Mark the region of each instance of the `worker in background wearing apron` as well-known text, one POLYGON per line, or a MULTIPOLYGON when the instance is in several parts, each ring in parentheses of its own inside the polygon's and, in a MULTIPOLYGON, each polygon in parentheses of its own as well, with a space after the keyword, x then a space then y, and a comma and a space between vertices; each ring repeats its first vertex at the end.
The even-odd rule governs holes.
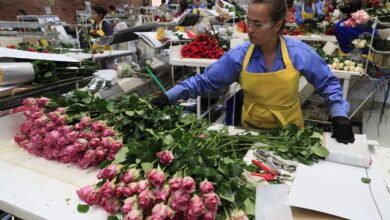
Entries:
POLYGON ((322 10, 319 6, 319 5, 316 0, 302 0, 304 1, 296 4, 295 20, 298 25, 301 25, 309 23, 310 24, 316 24, 318 21, 318 17, 322 14, 322 10))
POLYGON ((248 34, 250 41, 237 46, 228 52, 217 61, 208 67, 203 74, 196 75, 178 84, 164 94, 154 98, 152 103, 161 108, 167 105, 173 104, 180 99, 194 98, 198 96, 203 96, 211 92, 226 88, 234 82, 239 82, 243 91, 244 97, 241 119, 241 126, 248 128, 267 129, 294 123, 300 128, 304 128, 303 120, 300 103, 298 97, 298 89, 299 79, 302 74, 329 103, 329 113, 332 119, 333 135, 338 141, 343 143, 354 142, 354 136, 351 123, 348 117, 349 105, 347 101, 343 99, 342 90, 338 78, 334 76, 325 61, 310 47, 301 41, 282 37, 280 34, 285 22, 287 13, 286 0, 251 0, 248 9, 248 14, 246 19, 248 34))
MULTIPOLYGON (((106 36, 109 36, 113 34, 113 28, 110 22, 106 20, 104 20, 104 18, 107 13, 107 11, 103 8, 99 6, 96 6, 92 7, 92 18, 94 22, 90 30, 90 35, 94 38, 98 38, 106 36)), ((107 50, 111 50, 111 46, 106 46, 102 49, 107 50)), ((92 44, 92 50, 96 49, 97 45, 96 44, 92 44)))
MULTIPOLYGON (((346 55, 354 49, 354 45, 352 43, 353 40, 358 39, 360 34, 367 33, 370 35, 373 31, 370 25, 358 25, 354 27, 348 27, 343 23, 350 18, 350 14, 362 9, 363 0, 349 0, 351 1, 346 1, 342 7, 340 7, 340 11, 344 14, 345 18, 335 24, 335 35, 341 50, 339 55, 346 55)), ((369 49, 364 49, 362 54, 367 54, 369 49)))
POLYGON ((204 3, 200 0, 193 0, 193 4, 188 10, 189 13, 192 14, 198 14, 200 13, 199 8, 201 8, 205 9, 206 7, 204 3))

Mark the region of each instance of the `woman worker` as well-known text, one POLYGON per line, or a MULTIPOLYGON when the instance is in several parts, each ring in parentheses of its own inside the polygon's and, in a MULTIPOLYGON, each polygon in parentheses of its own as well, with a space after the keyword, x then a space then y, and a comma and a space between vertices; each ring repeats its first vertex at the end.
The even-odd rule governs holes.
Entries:
POLYGON ((332 118, 333 136, 339 142, 346 143, 354 141, 354 136, 348 115, 349 105, 342 97, 342 91, 338 79, 333 75, 325 61, 311 48, 303 42, 289 38, 280 37, 280 32, 284 25, 287 13, 287 8, 285 0, 251 0, 248 8, 247 27, 250 42, 247 42, 232 49, 205 70, 204 74, 194 76, 180 83, 165 93, 155 98, 152 103, 161 108, 167 105, 175 103, 178 99, 188 99, 227 87, 234 82, 239 82, 244 94, 244 101, 241 119, 241 127, 266 129, 293 123, 300 128, 304 127, 300 103, 298 99, 298 86, 301 73, 329 102, 329 111, 332 118))
POLYGON ((308 23, 314 24, 318 22, 318 17, 323 14, 322 13, 322 9, 318 5, 316 0, 303 0, 303 2, 301 3, 297 3, 296 5, 295 20, 298 25, 300 25, 308 23))
POLYGON ((202 1, 200 0, 193 0, 193 4, 188 10, 189 13, 194 14, 199 14, 200 11, 197 9, 201 8, 205 9, 206 7, 202 1))
POLYGON ((99 6, 95 6, 93 7, 92 8, 92 18, 94 21, 94 22, 90 31, 90 35, 91 34, 93 38, 97 38, 105 36, 109 36, 113 34, 113 30, 112 26, 110 22, 106 20, 104 20, 104 18, 107 13, 107 11, 103 8, 99 6))
MULTIPOLYGON (((346 0, 345 2, 344 0, 344 4, 340 9, 340 11, 347 16, 347 17, 336 23, 335 28, 335 35, 337 39, 340 48, 343 53, 349 53, 352 49, 353 51, 354 47, 352 43, 352 41, 360 37, 358 36, 363 33, 367 33, 372 34, 372 28, 368 26, 363 25, 359 25, 355 27, 349 27, 344 25, 345 21, 350 18, 350 14, 355 12, 361 9, 362 5, 362 0, 346 0)), ((367 55, 368 51, 367 49, 362 52, 366 54, 367 55)))

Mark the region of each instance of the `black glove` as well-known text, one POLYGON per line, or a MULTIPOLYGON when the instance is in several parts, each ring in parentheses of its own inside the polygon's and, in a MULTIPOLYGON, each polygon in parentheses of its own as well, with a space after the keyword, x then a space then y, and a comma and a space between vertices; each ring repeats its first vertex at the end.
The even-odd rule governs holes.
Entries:
POLYGON ((332 118, 332 129, 333 131, 332 138, 334 138, 340 143, 348 144, 349 143, 347 142, 352 143, 355 141, 354 135, 352 131, 352 126, 350 120, 346 117, 338 116, 332 118))
POLYGON ((318 22, 322 22, 325 18, 325 16, 324 15, 320 15, 318 18, 318 22))
POLYGON ((160 109, 164 108, 164 107, 169 105, 169 100, 167 96, 168 95, 162 94, 152 99, 151 104, 160 108, 160 109))
POLYGON ((312 25, 317 24, 317 19, 305 19, 304 22, 304 24, 311 24, 312 25))

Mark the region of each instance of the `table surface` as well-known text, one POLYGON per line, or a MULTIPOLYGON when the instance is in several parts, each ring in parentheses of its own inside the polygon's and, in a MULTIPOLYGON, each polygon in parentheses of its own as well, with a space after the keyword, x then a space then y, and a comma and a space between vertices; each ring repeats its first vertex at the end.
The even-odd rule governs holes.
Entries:
MULTIPOLYGON (((0 209, 22 218, 31 220, 40 219, 104 219, 108 216, 103 209, 94 206, 90 208, 89 213, 83 214, 77 212, 77 205, 82 203, 78 198, 75 192, 78 188, 89 184, 93 184, 97 182, 96 175, 99 169, 93 168, 82 170, 71 164, 65 164, 54 161, 50 161, 30 155, 23 149, 19 147, 13 142, 12 138, 24 118, 21 114, 16 114, 0 118, 2 126, 0 128, 0 170, 2 182, 0 180, 0 209)), ((389 186, 390 181, 389 167, 390 169, 390 148, 375 147, 375 151, 378 156, 387 185, 389 186)), ((309 219, 340 219, 340 218, 325 214, 299 208, 292 208, 294 219, 304 220, 309 219)))
POLYGON ((102 59, 112 58, 126 56, 133 54, 133 52, 132 51, 124 50, 113 50, 111 51, 105 51, 102 53, 93 54, 85 53, 74 53, 68 52, 70 53, 65 53, 65 55, 71 57, 80 61, 85 60, 91 59, 93 58, 97 60, 102 59))

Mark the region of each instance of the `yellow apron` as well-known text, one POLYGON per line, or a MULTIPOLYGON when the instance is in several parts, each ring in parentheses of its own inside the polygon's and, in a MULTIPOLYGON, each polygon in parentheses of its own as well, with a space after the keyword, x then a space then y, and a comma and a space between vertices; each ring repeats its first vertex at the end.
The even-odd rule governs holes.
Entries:
POLYGON ((325 6, 325 1, 322 7, 322 11, 324 14, 324 15, 328 14, 328 9, 330 8, 326 7, 325 6))
POLYGON ((302 18, 307 19, 314 19, 315 17, 315 5, 313 4, 311 4, 312 8, 312 12, 310 13, 311 12, 306 12, 305 9, 305 5, 306 4, 302 3, 302 8, 301 10, 302 18))
POLYGON ((192 14, 198 14, 198 8, 194 8, 192 11, 192 14))
POLYGON ((246 71, 246 69, 254 49, 255 45, 252 44, 249 48, 245 56, 240 77, 240 82, 244 95, 244 102, 242 112, 241 123, 243 127, 266 129, 289 124, 294 123, 300 128, 304 127, 303 119, 300 104, 298 97, 298 89, 300 74, 293 66, 288 54, 287 48, 284 40, 280 38, 283 60, 286 67, 285 69, 274 72, 264 73, 251 73, 246 71))
MULTIPOLYGON (((103 30, 103 26, 102 28, 103 19, 99 24, 98 29, 92 29, 94 28, 94 24, 90 31, 90 33, 93 33, 99 36, 100 37, 104 37, 105 35, 104 31, 103 30)), ((96 50, 99 46, 95 43, 91 45, 92 49, 92 50, 96 50)), ((112 47, 110 46, 103 46, 102 49, 105 50, 112 50, 112 47)))
POLYGON ((105 34, 102 27, 103 19, 99 24, 97 29, 94 29, 94 25, 95 26, 94 24, 90 31, 90 33, 93 33, 99 36, 100 37, 104 37, 105 35, 105 34))

